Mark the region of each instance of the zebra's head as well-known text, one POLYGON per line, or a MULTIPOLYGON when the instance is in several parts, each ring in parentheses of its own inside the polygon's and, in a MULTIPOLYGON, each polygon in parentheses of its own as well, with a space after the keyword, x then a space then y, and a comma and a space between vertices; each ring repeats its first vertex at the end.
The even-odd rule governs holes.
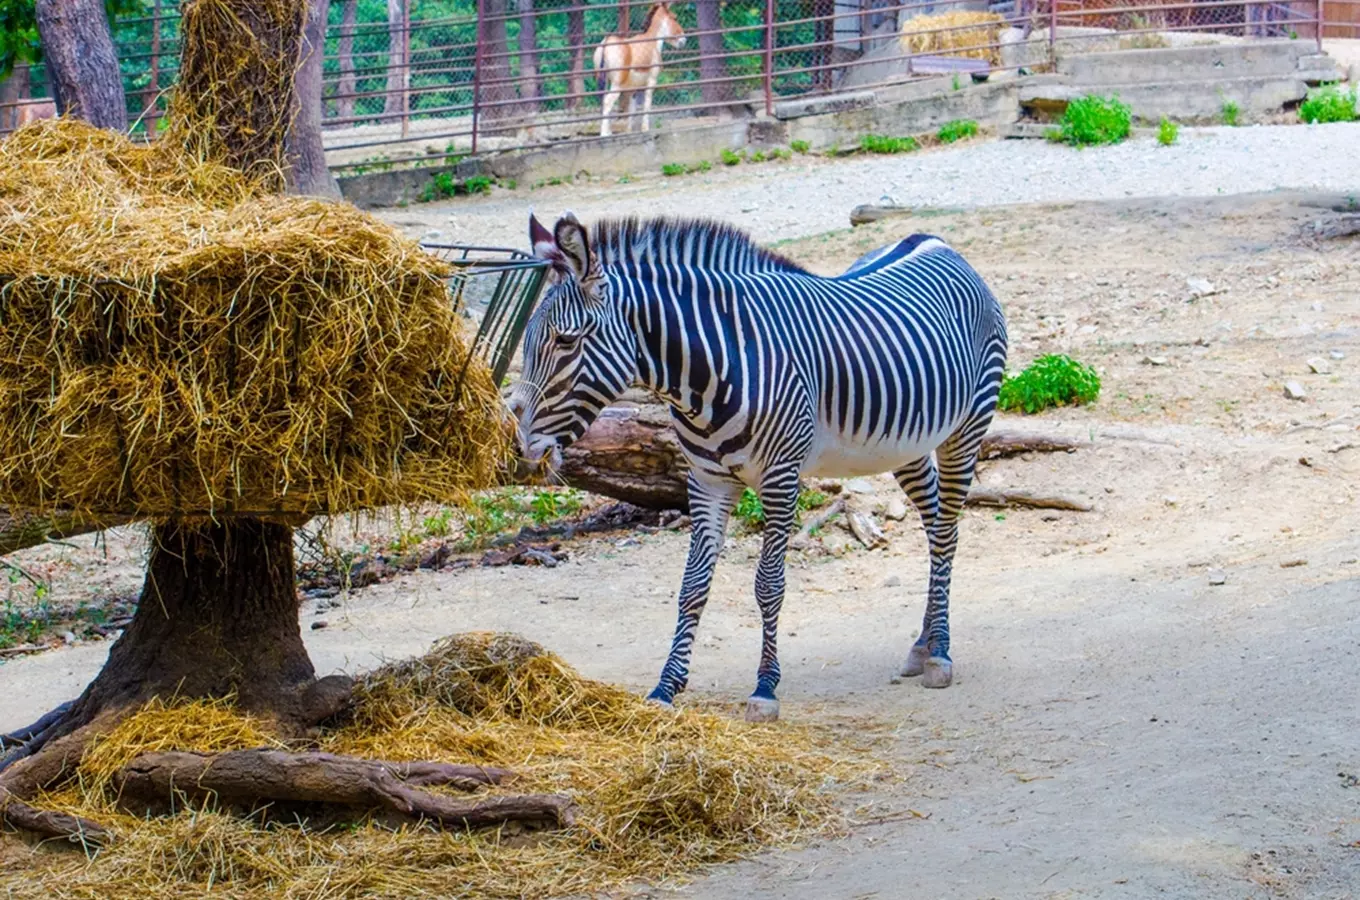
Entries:
POLYGON ((561 452, 582 435, 606 406, 618 398, 636 378, 637 366, 634 335, 619 304, 615 302, 597 256, 592 251, 586 230, 571 213, 566 213, 550 231, 530 215, 530 240, 536 256, 551 263, 551 283, 541 304, 528 321, 523 339, 524 361, 522 378, 510 395, 510 408, 518 420, 522 451, 526 461, 537 466, 546 461, 553 469, 561 464, 561 452))

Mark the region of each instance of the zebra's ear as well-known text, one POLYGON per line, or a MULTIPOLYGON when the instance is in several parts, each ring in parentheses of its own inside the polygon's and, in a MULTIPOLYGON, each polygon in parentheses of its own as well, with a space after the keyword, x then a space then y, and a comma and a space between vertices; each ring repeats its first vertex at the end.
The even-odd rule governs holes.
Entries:
POLYGON ((572 213, 568 212, 555 224, 554 235, 556 246, 562 253, 577 279, 583 282, 594 275, 594 262, 590 249, 588 237, 585 229, 572 213))
POLYGON ((529 235, 531 248, 535 256, 548 260, 556 249, 556 243, 552 233, 538 221, 536 217, 531 211, 529 225, 529 235))

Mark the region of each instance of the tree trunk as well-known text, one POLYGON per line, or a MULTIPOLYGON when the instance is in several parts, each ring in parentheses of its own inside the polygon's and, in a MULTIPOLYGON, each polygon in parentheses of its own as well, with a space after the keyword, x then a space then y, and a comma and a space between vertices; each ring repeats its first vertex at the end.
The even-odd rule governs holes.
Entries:
POLYGON ((520 86, 519 95, 521 99, 520 110, 522 115, 531 116, 541 111, 539 101, 542 91, 539 69, 538 47, 534 0, 518 0, 518 7, 520 28, 518 37, 519 71, 520 86))
POLYGON ((323 60, 329 0, 309 0, 309 15, 304 29, 300 64, 295 79, 295 99, 296 109, 287 140, 288 184, 290 192, 301 195, 339 199, 341 195, 338 185, 327 166, 322 138, 322 112, 323 60))
POLYGON ((353 56, 354 33, 357 14, 357 0, 343 0, 342 19, 338 50, 339 79, 337 89, 337 113, 342 118, 351 118, 354 114, 357 85, 353 56))
POLYGON ((79 117, 98 127, 126 131, 128 126, 125 94, 109 25, 102 0, 36 0, 36 18, 44 53, 44 59, 57 108, 60 113, 79 117))
POLYGON ((407 111, 404 105, 406 97, 406 89, 409 84, 409 48, 407 44, 406 0, 388 0, 388 20, 389 52, 387 82, 384 106, 384 113, 390 117, 407 111))
POLYGON ((480 78, 480 88, 481 118, 486 121, 494 121, 511 117, 514 113, 514 106, 508 102, 514 99, 514 90, 509 62, 506 18, 508 7, 507 0, 483 0, 483 15, 479 23, 479 41, 484 56, 480 78))
POLYGON ((622 37, 626 37, 630 35, 631 31, 631 6, 628 0, 622 0, 618 3, 617 16, 618 15, 616 33, 622 37))
POLYGON ((570 51, 570 61, 567 109, 576 111, 582 104, 585 90, 584 63, 585 50, 584 46, 585 34, 584 7, 578 2, 573 2, 567 11, 568 18, 567 41, 570 51))
POLYGON ((711 83, 715 79, 720 79, 727 74, 727 64, 723 54, 723 35, 719 33, 704 33, 721 28, 720 0, 696 0, 697 26, 700 32, 698 43, 700 51, 700 77, 702 81, 702 98, 705 103, 718 103, 728 100, 732 95, 731 84, 725 82, 711 83))
POLYGON ((133 620, 111 649, 104 668, 73 706, 62 726, 67 731, 110 710, 134 708, 153 697, 222 697, 235 694, 242 709, 276 719, 285 729, 300 730, 336 711, 314 688, 319 685, 300 634, 291 526, 252 519, 230 519, 219 522, 172 522, 154 527, 147 576, 133 620))
POLYGON ((11 131, 18 127, 19 116, 19 103, 28 97, 30 82, 30 70, 27 64, 19 64, 14 67, 9 77, 0 82, 0 131, 11 131))

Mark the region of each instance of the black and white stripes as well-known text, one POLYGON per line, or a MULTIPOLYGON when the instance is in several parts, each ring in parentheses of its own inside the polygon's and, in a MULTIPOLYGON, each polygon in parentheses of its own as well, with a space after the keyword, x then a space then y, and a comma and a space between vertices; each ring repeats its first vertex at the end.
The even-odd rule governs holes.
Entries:
POLYGON ((654 389, 671 403, 678 436, 692 463, 690 491, 694 528, 672 649, 652 698, 667 703, 686 683, 690 651, 732 505, 747 485, 759 492, 768 518, 755 587, 764 625, 764 645, 748 718, 777 716, 777 618, 784 591, 784 558, 801 475, 850 476, 892 471, 920 511, 931 546, 931 581, 923 630, 903 673, 922 674, 928 687, 950 682, 948 595, 959 513, 996 400, 1007 348, 1002 310, 976 272, 941 240, 919 234, 864 256, 840 277, 822 278, 752 243, 741 231, 707 221, 602 221, 591 236, 569 215, 550 232, 533 220, 530 234, 537 254, 553 261, 556 283, 526 329, 524 380, 512 396, 530 458, 556 453, 583 433, 600 411, 635 381, 654 389))

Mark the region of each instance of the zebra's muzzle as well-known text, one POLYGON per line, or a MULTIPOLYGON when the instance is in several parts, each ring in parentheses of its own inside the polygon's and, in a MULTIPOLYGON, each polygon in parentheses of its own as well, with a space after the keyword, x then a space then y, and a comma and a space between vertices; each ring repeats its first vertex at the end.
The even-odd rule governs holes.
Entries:
POLYGON ((525 442, 522 454, 524 461, 535 468, 546 468, 550 471, 559 470, 562 464, 562 449, 556 438, 539 436, 530 436, 525 442))

